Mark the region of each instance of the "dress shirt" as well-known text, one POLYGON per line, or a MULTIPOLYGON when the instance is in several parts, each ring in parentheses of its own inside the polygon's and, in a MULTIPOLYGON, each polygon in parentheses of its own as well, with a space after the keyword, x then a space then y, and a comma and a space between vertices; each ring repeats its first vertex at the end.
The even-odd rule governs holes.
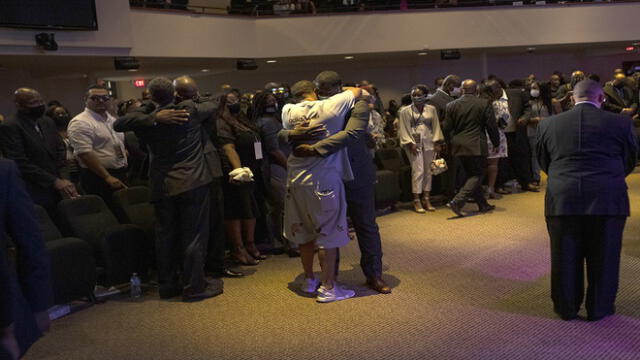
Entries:
MULTIPOLYGON (((116 119, 107 112, 105 117, 87 108, 85 110, 72 119, 68 127, 68 135, 70 143, 76 157, 81 154, 90 152, 94 152, 103 166, 107 169, 119 169, 127 166, 127 162, 124 141, 124 134, 113 131, 113 124, 116 119)), ((78 158, 81 167, 86 168, 87 166, 78 158)))

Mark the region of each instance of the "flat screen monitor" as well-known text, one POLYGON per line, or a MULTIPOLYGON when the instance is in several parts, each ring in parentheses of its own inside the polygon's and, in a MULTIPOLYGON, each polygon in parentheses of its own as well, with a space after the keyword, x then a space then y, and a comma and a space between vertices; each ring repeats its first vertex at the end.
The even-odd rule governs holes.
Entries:
POLYGON ((60 30, 98 30, 95 2, 95 0, 0 0, 0 26, 7 27, 60 30))

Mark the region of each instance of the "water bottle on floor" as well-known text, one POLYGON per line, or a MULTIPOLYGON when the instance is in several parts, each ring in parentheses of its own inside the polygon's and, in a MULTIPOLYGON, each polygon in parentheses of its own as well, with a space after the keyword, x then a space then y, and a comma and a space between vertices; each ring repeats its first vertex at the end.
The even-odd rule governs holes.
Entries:
POLYGON ((142 296, 141 281, 137 274, 138 273, 133 273, 133 274, 130 280, 130 297, 133 299, 138 299, 142 296))

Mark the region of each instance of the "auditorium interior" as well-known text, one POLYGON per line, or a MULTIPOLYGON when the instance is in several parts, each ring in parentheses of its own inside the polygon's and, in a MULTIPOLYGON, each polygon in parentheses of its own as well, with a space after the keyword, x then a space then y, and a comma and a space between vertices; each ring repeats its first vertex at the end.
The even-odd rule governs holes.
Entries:
MULTIPOLYGON (((442 189, 444 182, 435 175, 431 199, 436 211, 417 211, 421 202, 412 198, 410 160, 396 138, 371 153, 377 176, 375 187, 375 212, 383 250, 382 277, 392 292, 384 295, 366 285, 361 266, 361 250, 353 230, 348 244, 339 251, 339 282, 356 292, 354 298, 324 305, 298 287, 305 278, 299 257, 271 251, 263 213, 257 216, 256 245, 265 256, 257 266, 231 266, 245 276, 224 278, 224 293, 203 301, 191 302, 160 298, 154 268, 143 278, 142 296, 133 296, 131 270, 111 269, 114 265, 81 265, 83 260, 50 245, 50 237, 103 237, 106 226, 127 230, 128 237, 155 237, 152 202, 143 190, 145 201, 119 214, 88 214, 89 208, 60 208, 60 216, 70 216, 69 227, 58 231, 50 218, 42 229, 54 266, 77 269, 53 282, 56 301, 48 310, 51 327, 24 355, 25 359, 619 359, 640 359, 640 166, 626 177, 631 213, 624 228, 615 314, 598 321, 577 320, 565 322, 555 313, 551 297, 551 250, 544 208, 548 176, 541 171, 536 191, 527 191, 510 177, 500 197, 488 199, 495 209, 485 213, 470 201, 464 208, 467 216, 455 216, 442 189), (90 293, 78 294, 70 283, 89 279, 90 293)), ((417 83, 437 91, 436 79, 453 73, 462 80, 500 78, 511 86, 525 88, 525 80, 531 75, 545 84, 555 74, 569 80, 577 69, 604 85, 615 79, 618 69, 635 82, 635 130, 640 138, 639 97, 640 83, 640 1, 368 0, 184 0, 75 0, 78 7, 88 6, 88 21, 70 21, 74 25, 38 23, 24 11, 14 19, 0 14, 0 124, 16 112, 14 93, 19 87, 37 89, 46 103, 55 100, 64 105, 71 118, 85 111, 87 88, 96 83, 106 88, 112 102, 142 101, 144 90, 155 77, 173 79, 186 75, 197 82, 200 96, 226 98, 225 85, 250 98, 271 81, 288 90, 300 80, 313 80, 319 72, 330 70, 339 73, 345 85, 363 86, 363 80, 374 84, 386 130, 394 119, 387 109, 390 100, 410 99, 417 83)), ((12 10, 45 4, 52 14, 69 1, 9 1, 12 10)), ((227 263, 236 260, 227 241, 227 263)), ((59 14, 41 19, 64 19, 59 14)), ((40 210, 38 219, 48 216, 40 210)))

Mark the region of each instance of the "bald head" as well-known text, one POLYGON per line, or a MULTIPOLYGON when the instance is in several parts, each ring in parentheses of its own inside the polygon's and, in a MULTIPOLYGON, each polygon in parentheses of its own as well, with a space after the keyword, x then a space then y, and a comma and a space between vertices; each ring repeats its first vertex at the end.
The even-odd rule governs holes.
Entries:
POLYGON ((575 102, 590 101, 601 105, 604 101, 604 95, 603 90, 600 84, 592 80, 583 80, 576 84, 573 90, 573 97, 575 102))
POLYGON ((197 98, 198 94, 198 87, 196 81, 192 78, 188 76, 184 75, 177 78, 173 81, 173 85, 178 96, 178 100, 184 100, 193 99, 197 98))
POLYGON ((471 79, 467 79, 462 82, 461 89, 462 87, 462 93, 466 95, 475 95, 477 91, 477 82, 471 79))
POLYGON ((30 108, 39 106, 44 104, 42 97, 39 92, 33 89, 29 88, 18 88, 14 93, 14 100, 16 104, 19 108, 30 108))

